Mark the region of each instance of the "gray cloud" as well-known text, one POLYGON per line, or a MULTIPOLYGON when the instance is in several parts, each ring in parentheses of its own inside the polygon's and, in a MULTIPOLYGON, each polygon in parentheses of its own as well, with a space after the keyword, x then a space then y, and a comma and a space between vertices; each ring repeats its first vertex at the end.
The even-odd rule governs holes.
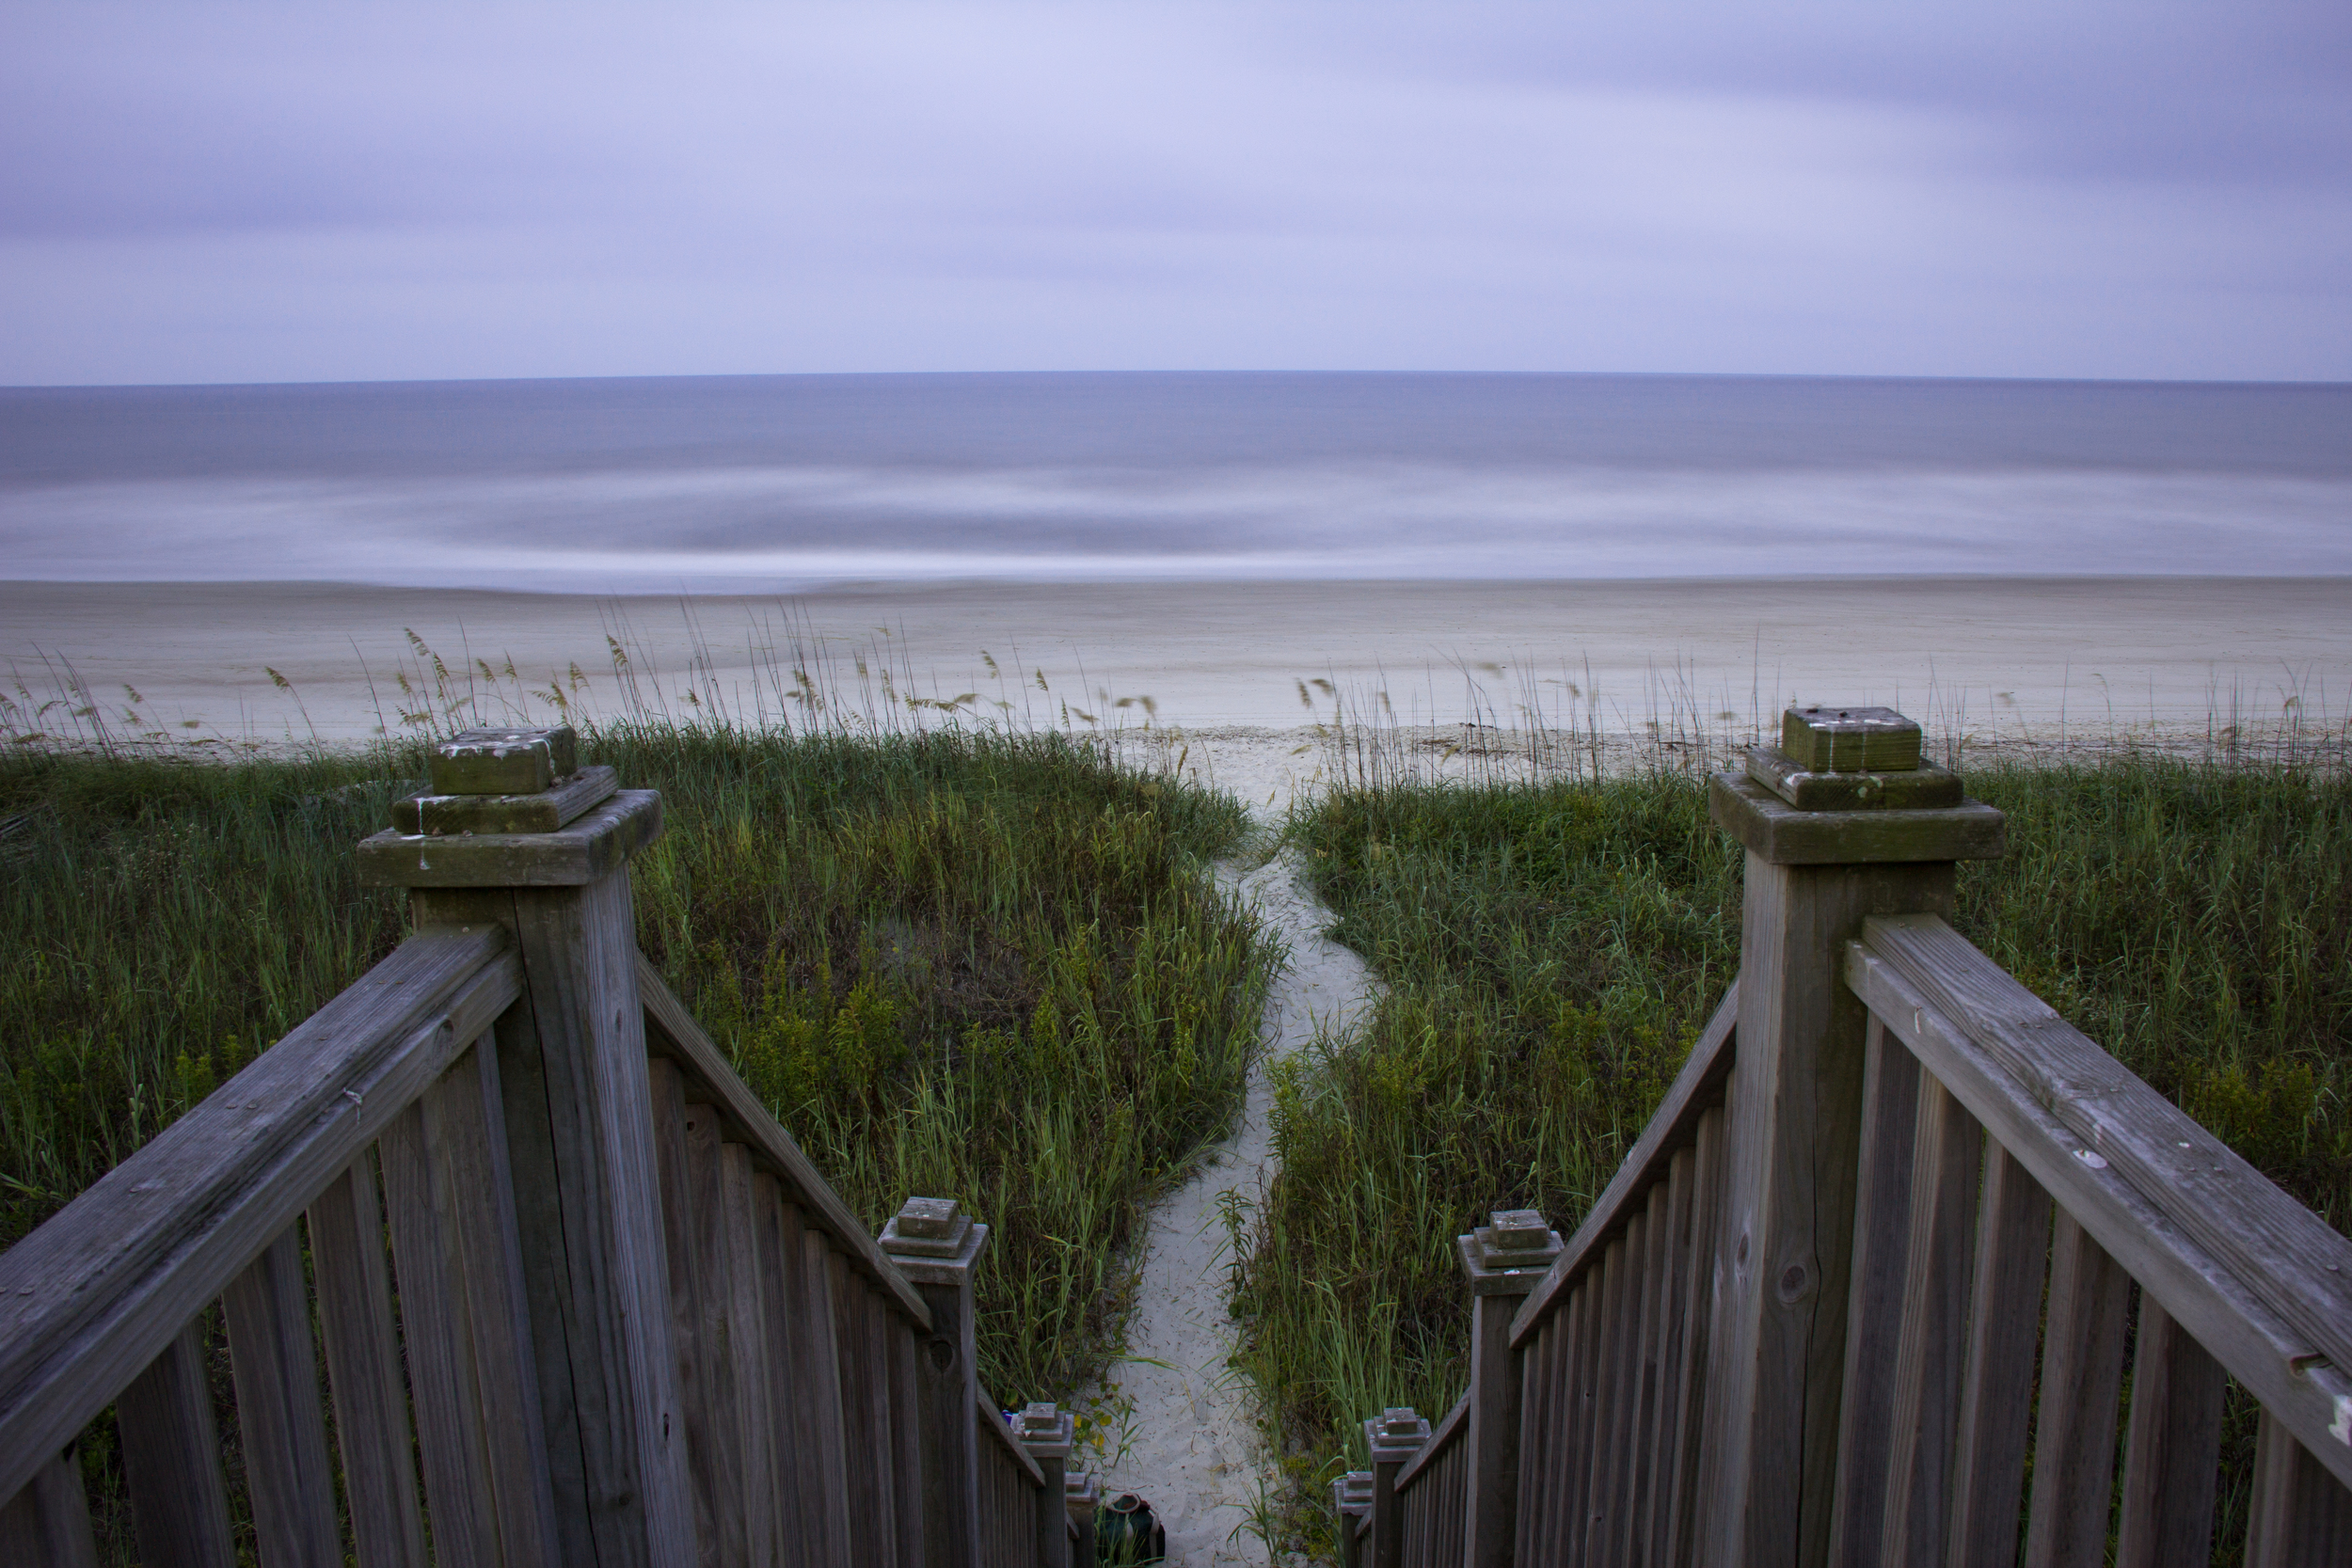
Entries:
POLYGON ((0 18, 0 281, 16 304, 0 337, 0 382, 181 380, 924 368, 1458 367, 2347 378, 2352 368, 2352 14, 2340 5, 2003 4, 1955 13, 1871 5, 1569 10, 1556 6, 906 4, 629 8, 419 2, 396 8, 15 6, 0 18))

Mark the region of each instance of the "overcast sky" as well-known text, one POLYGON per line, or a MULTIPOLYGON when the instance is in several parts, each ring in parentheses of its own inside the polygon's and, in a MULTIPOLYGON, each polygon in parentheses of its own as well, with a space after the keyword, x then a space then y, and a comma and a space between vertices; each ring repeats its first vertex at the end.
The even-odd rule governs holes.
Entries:
POLYGON ((1293 4, 8 4, 0 13, 0 384, 977 369, 1451 369, 2352 379, 2352 3, 2035 0, 1931 6, 1293 4))

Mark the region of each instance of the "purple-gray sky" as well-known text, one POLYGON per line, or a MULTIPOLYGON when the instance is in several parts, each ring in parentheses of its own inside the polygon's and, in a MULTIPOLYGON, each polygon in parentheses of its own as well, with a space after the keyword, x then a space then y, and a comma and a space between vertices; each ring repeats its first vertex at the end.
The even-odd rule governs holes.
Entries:
POLYGON ((1683 5, 917 4, 142 4, 10 0, 0 27, 0 384, 940 369, 1493 369, 2352 379, 2352 4, 1997 1, 1974 5, 1683 5))

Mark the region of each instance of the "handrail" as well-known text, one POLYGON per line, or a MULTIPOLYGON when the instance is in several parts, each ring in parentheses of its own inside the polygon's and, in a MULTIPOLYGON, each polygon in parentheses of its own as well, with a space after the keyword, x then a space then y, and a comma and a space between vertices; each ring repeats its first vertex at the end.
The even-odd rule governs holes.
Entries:
POLYGON ((1429 1438, 1399 1471, 1393 1483, 1393 1489, 1401 1495, 1418 1476, 1465 1435, 1473 1396, 1467 1391, 1433 1429, 1429 1438))
POLYGON ((1691 1052, 1680 1072, 1604 1191, 1549 1270, 1515 1314, 1510 1330, 1512 1349, 1521 1349, 1580 1275, 1597 1259, 1609 1235, 1624 1222, 1628 1206, 1663 1174, 1677 1150, 1693 1137, 1701 1116, 1719 1100, 1735 1060, 1740 982, 1735 976, 1691 1052))
POLYGON ((501 927, 428 930, 416 935, 0 1258, 0 1498, 8 1497, 178 1337, 190 1317, 225 1290, 364 1148, 523 993, 522 967, 501 927))
POLYGON ((1847 950, 1846 982, 1878 1018, 2093 1239, 2346 1486, 2352 1483, 2352 1360, 2341 1356, 2350 1318, 2315 1322, 2315 1313, 2352 1288, 2352 1245, 2072 1026, 1935 916, 1872 919, 1847 950))
POLYGON ((800 1202, 862 1273, 888 1293, 900 1312, 927 1332, 932 1327, 931 1314, 912 1283, 891 1260, 791 1136, 740 1078, 644 954, 637 954, 636 979, 646 1025, 647 1049, 671 1059, 698 1085, 725 1122, 729 1141, 740 1141, 796 1195, 800 1202))
POLYGON ((1044 1483, 1043 1471, 1035 1459, 1012 1433, 1001 1409, 982 1388, 976 1395, 975 1413, 979 1424, 992 1432, 1002 1448, 1014 1459, 1032 1483, 1041 1487, 1044 1483))

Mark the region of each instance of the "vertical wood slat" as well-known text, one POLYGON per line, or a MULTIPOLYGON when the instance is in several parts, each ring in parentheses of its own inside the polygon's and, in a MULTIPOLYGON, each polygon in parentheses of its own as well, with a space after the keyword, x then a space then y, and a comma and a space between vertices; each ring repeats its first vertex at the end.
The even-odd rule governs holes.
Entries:
MULTIPOLYGON (((1521 1431, 1518 1439, 1518 1505, 1512 1536, 1514 1562, 1520 1568, 1535 1568, 1538 1560, 1534 1526, 1549 1497, 1552 1450, 1548 1446, 1548 1433, 1554 1392, 1557 1348, 1565 1324, 1565 1307, 1554 1307, 1521 1358, 1521 1431)), ((1339 1522, 1343 1532, 1346 1522, 1343 1513, 1339 1522)))
POLYGON ((801 1298, 802 1401, 807 1425, 803 1431, 811 1452, 802 1470, 804 1485, 814 1483, 833 1554, 831 1565, 852 1561, 854 1547, 848 1462, 849 1444, 839 1376, 832 1288, 825 1264, 830 1252, 822 1232, 806 1225, 797 1206, 786 1205, 787 1244, 797 1243, 799 1260, 794 1275, 801 1298))
POLYGON ((98 1568, 98 1559, 80 1465, 73 1450, 68 1449, 52 1456, 0 1511, 0 1560, 18 1568, 98 1568))
POLYGON ((841 1447, 847 1462, 847 1499, 850 1521, 850 1560, 863 1568, 884 1568, 887 1560, 879 1523, 887 1517, 883 1479, 877 1472, 873 1458, 880 1447, 873 1427, 874 1403, 870 1398, 862 1281, 850 1268, 845 1255, 827 1245, 821 1263, 820 1283, 832 1305, 833 1344, 838 1403, 841 1411, 841 1447))
POLYGON ((759 1254, 757 1272, 765 1348, 761 1371, 772 1421, 771 1436, 780 1563, 786 1568, 818 1568, 835 1560, 827 1533, 828 1516, 816 1482, 816 1458, 813 1449, 813 1413, 803 1349, 804 1297, 799 1287, 800 1237, 797 1208, 787 1215, 779 1180, 766 1172, 755 1172, 752 1179, 753 1233, 759 1254))
POLYGON ((299 1229, 290 1225, 224 1291, 221 1302, 231 1361, 240 1437, 260 1561, 269 1568, 342 1568, 342 1547, 317 1373, 299 1229))
POLYGON ((1622 1564, 1645 1563, 1647 1544, 1644 1536, 1651 1478, 1647 1464, 1659 1395, 1659 1363, 1671 1267, 1670 1234, 1671 1190, 1665 1179, 1651 1183, 1642 1214, 1645 1257, 1642 1268, 1641 1311, 1637 1326, 1638 1346, 1631 1368, 1632 1389, 1620 1462, 1624 1478, 1619 1489, 1617 1528, 1613 1531, 1609 1561, 1622 1564))
POLYGON ((2099 1568, 2105 1558, 2131 1279, 2074 1219, 2061 1209, 2054 1225, 2045 1345, 2034 1447, 2034 1471, 2025 1558, 2026 1568, 2099 1568))
POLYGON ((1868 1022, 1865 1051, 1863 1112, 1837 1465, 1836 1503, 1831 1528, 1831 1563, 1836 1568, 1871 1568, 1880 1559, 1894 1419, 1894 1371, 1901 1331, 1912 1211, 1911 1195, 1921 1076, 1916 1059, 1873 1016, 1868 1022))
POLYGON ((2260 1420, 2246 1568, 2306 1568, 2352 1560, 2352 1492, 2342 1485, 2267 1409, 2260 1420))
POLYGON ((893 1433, 892 1465, 896 1477, 898 1568, 920 1568, 928 1561, 920 1477, 921 1460, 918 1354, 922 1346, 915 1326, 892 1309, 884 1313, 893 1433))
POLYGON ((1582 1380, 1595 1313, 1596 1279, 1590 1271, 1572 1291, 1562 1313, 1563 1330, 1556 1354, 1554 1387, 1545 1446, 1547 1508, 1540 1520, 1539 1545, 1544 1564, 1565 1564, 1570 1554, 1569 1523, 1576 1513, 1581 1437, 1589 1429, 1589 1406, 1582 1380))
POLYGON ((1680 1427, 1679 1377, 1691 1263, 1692 1150, 1685 1147, 1672 1158, 1656 1189, 1651 1225, 1659 1258, 1651 1331, 1649 1415, 1633 1461, 1643 1483, 1629 1520, 1637 1553, 1630 1560, 1645 1565, 1657 1562, 1667 1538, 1666 1501, 1672 1485, 1672 1456, 1680 1427))
POLYGON ((2226 1377, 2221 1368, 2146 1291, 2142 1292, 2134 1359, 2130 1418, 2117 1552, 2117 1568, 2202 1568, 2210 1557, 2226 1377))
POLYGON ((208 1384, 202 1319, 199 1316, 123 1390, 117 1402, 119 1438, 144 1568, 235 1568, 215 1420, 208 1384))
POLYGON ((881 1296, 862 1275, 850 1270, 844 1256, 842 1276, 853 1308, 859 1366, 855 1384, 866 1410, 867 1443, 864 1460, 875 1479, 876 1502, 868 1529, 877 1537, 877 1560, 886 1568, 896 1568, 898 1551, 892 1526, 898 1513, 898 1492, 901 1479, 893 1463, 895 1451, 888 1371, 887 1310, 881 1296))
POLYGON ((2030 1424, 2032 1392, 2053 1205, 2024 1166, 1996 1143, 1988 1139, 1970 1297, 1969 1324, 1955 1435, 1950 1532, 1947 1560, 1952 1568, 2011 1568, 2016 1560, 2018 1525, 2030 1424))
POLYGON ((1881 1561, 1931 1562, 1942 1550, 1949 1531, 1952 1463, 1982 1150, 1987 1143, 1983 1130, 1932 1075, 1922 1072, 1918 1079, 1909 1243, 1900 1334, 1893 1381, 1896 1388, 1881 1561))
POLYGON ((437 1561, 540 1564, 559 1561, 545 1425, 531 1416, 542 1409, 507 1157, 497 1055, 478 1046, 467 1052, 386 1130, 379 1142, 437 1561))
POLYGON ((370 1153, 365 1151, 318 1196, 307 1212, 324 1347, 337 1416, 337 1433, 358 1568, 424 1568, 426 1559, 406 1396, 383 1237, 384 1220, 370 1153))
POLYGON ((765 1361, 769 1344, 760 1275, 772 1259, 772 1246, 762 1249, 750 1149, 739 1143, 723 1143, 719 1149, 720 1222, 729 1331, 727 1373, 737 1406, 738 1430, 736 1439, 741 1474, 739 1499, 746 1560, 755 1568, 767 1568, 778 1560, 781 1513, 778 1505, 778 1471, 773 1438, 777 1424, 765 1361))
POLYGON ((1578 1469, 1581 1478, 1568 1537, 1573 1562, 1588 1562, 1595 1544, 1596 1522, 1603 1513, 1615 1412, 1616 1371, 1621 1362, 1627 1274, 1625 1239, 1621 1234, 1607 1244, 1599 1266, 1600 1285, 1588 1377, 1590 1427, 1581 1437, 1578 1469))
POLYGON ((1679 1313, 1683 1323, 1675 1376, 1676 1443, 1661 1479, 1663 1490, 1658 1513, 1656 1564, 1681 1565, 1692 1561, 1709 1350, 1715 1300, 1716 1260, 1722 1232, 1724 1137, 1728 1111, 1718 1105, 1701 1116, 1689 1156, 1691 1215, 1679 1313))
POLYGON ((743 1487, 736 1435, 740 1421, 728 1358, 725 1284, 720 1275, 719 1124, 710 1106, 687 1103, 682 1078, 674 1063, 655 1057, 646 1064, 663 1224, 675 1385, 685 1431, 688 1469, 694 1510, 697 1561, 708 1568, 739 1568, 745 1559, 742 1514, 738 1504, 743 1487))

